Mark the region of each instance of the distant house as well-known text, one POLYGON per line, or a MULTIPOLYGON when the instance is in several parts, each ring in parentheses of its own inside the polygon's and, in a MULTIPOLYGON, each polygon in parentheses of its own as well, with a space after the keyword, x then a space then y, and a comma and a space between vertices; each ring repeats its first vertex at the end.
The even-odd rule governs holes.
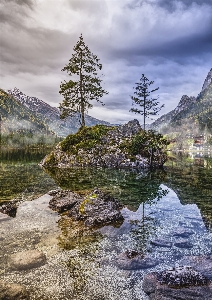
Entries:
POLYGON ((205 136, 202 135, 194 137, 194 141, 193 146, 199 147, 203 146, 203 145, 205 141, 204 137, 205 136))

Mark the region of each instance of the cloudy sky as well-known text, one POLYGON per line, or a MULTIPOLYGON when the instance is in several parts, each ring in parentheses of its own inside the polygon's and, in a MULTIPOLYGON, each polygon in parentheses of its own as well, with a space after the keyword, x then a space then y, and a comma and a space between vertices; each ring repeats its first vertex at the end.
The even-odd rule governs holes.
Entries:
POLYGON ((102 64, 103 86, 110 94, 103 97, 104 107, 94 103, 94 108, 88 111, 90 115, 114 123, 123 123, 136 117, 142 122, 142 118, 129 112, 132 103, 130 97, 133 93, 133 87, 139 80, 143 73, 151 80, 155 82, 154 87, 160 87, 155 96, 159 95, 159 101, 166 106, 159 114, 163 114, 174 108, 178 103, 182 95, 197 96, 201 89, 205 78, 212 66, 212 0, 70 0, 0 0, 0 47, 1 59, 0 66, 1 72, 0 87, 4 89, 18 88, 24 93, 30 96, 35 96, 54 106, 58 106, 62 99, 59 93, 60 83, 68 77, 61 70, 68 62, 73 52, 73 48, 82 33, 85 42, 93 53, 99 57, 102 64))

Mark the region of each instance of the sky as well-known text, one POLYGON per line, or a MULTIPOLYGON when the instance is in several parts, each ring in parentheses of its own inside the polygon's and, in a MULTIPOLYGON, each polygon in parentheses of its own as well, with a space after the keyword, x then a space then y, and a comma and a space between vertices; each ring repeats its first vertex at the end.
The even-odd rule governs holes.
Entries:
MULTIPOLYGON (((160 105, 166 104, 155 119, 175 108, 183 95, 197 96, 201 90, 204 81, 212 66, 212 0, 69 0, 0 0, 0 87, 6 90, 16 87, 29 96, 35 96, 57 108, 63 99, 59 92, 61 82, 70 79, 67 73, 60 71, 68 62, 72 55, 74 47, 82 33, 85 44, 90 48, 91 52, 97 55, 102 65, 101 76, 103 88, 110 93, 101 99, 105 103, 105 107, 95 102, 93 108, 88 111, 89 115, 113 123, 124 123, 135 118, 142 122, 142 116, 131 113, 133 89, 143 74, 150 80, 154 82, 153 88, 160 88, 153 96, 159 96, 160 105)), ((152 119, 146 122, 151 123, 152 119)))

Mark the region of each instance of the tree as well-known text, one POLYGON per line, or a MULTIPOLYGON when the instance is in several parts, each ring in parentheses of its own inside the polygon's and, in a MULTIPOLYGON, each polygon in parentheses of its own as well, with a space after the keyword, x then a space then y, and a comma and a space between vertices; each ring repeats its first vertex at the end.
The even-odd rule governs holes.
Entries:
POLYGON ((140 108, 132 107, 129 112, 134 112, 134 113, 143 115, 144 121, 144 129, 145 131, 145 126, 146 120, 149 116, 150 115, 157 115, 160 110, 164 107, 164 105, 160 106, 159 107, 159 102, 156 100, 159 98, 150 98, 151 93, 156 92, 159 88, 159 87, 150 91, 149 88, 154 82, 155 81, 149 81, 149 80, 143 73, 139 83, 136 83, 135 92, 133 93, 137 96, 131 96, 132 101, 132 105, 136 105, 140 108))
POLYGON ((61 82, 60 89, 59 93, 64 97, 63 101, 59 107, 61 115, 59 116, 63 119, 70 115, 71 116, 76 113, 80 113, 80 121, 81 127, 85 127, 85 112, 94 106, 89 101, 95 100, 103 105, 103 102, 99 100, 104 94, 109 94, 101 86, 101 79, 97 77, 97 71, 102 69, 102 64, 100 64, 97 56, 92 53, 89 48, 85 44, 83 40, 82 33, 77 43, 73 49, 74 51, 71 58, 66 66, 61 71, 67 71, 69 76, 74 76, 73 80, 61 82))

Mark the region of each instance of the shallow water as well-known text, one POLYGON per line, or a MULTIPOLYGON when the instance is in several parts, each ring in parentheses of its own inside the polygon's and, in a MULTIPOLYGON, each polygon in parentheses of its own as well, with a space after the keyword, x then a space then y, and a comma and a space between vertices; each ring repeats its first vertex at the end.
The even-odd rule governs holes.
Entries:
POLYGON ((142 282, 144 274, 175 265, 186 255, 212 255, 212 234, 211 230, 212 200, 212 168, 211 160, 206 160, 205 166, 194 165, 191 160, 177 161, 168 164, 164 171, 150 172, 143 172, 101 169, 50 170, 46 174, 37 164, 38 159, 31 159, 30 169, 31 179, 27 182, 27 174, 23 177, 24 170, 29 170, 29 161, 14 161, 8 160, 1 161, 1 175, 2 201, 22 196, 22 199, 14 219, 0 213, 0 277, 8 282, 24 284, 30 292, 30 299, 43 300, 66 300, 113 299, 134 300, 149 299, 142 290, 142 282), (126 206, 121 210, 125 219, 123 223, 116 226, 106 226, 95 231, 79 226, 65 215, 60 216, 48 208, 48 203, 51 197, 47 194, 32 201, 33 198, 57 186, 74 190, 84 194, 97 187, 114 194, 126 206), (137 249, 152 258, 156 258, 160 263, 155 267, 143 270, 136 270, 132 271, 119 269, 116 265, 117 255, 128 249, 137 249), (47 264, 39 268, 23 271, 11 271, 9 263, 11 254, 30 249, 39 249, 47 255, 47 264), (172 234, 178 227, 194 231, 187 239, 191 244, 192 248, 179 248, 174 245, 180 238, 172 234), (17 190, 10 188, 6 194, 5 189, 5 176, 13 178, 14 168, 21 170, 16 172, 17 190), (150 243, 157 238, 164 238, 173 243, 172 248, 158 247, 150 243), (29 187, 33 188, 31 192, 25 192, 29 187))

